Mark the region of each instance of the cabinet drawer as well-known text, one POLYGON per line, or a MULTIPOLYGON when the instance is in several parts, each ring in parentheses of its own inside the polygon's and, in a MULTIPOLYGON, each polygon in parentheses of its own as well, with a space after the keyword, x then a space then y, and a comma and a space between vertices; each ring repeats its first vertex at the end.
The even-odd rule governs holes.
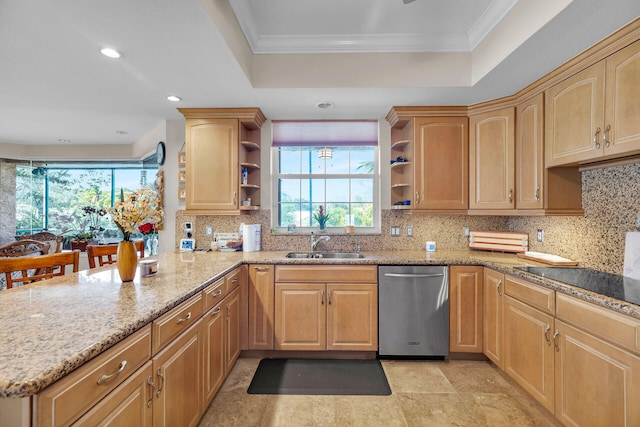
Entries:
POLYGON ((242 269, 238 268, 237 269, 233 271, 225 276, 226 290, 227 295, 229 293, 240 285, 241 277, 241 270, 242 269))
POLYGON ((555 314, 555 291, 518 278, 510 276, 505 276, 505 293, 529 305, 549 314, 555 314))
POLYGON ((150 327, 148 326, 122 341, 78 369, 34 396, 35 426, 54 426, 67 425, 74 421, 119 385, 128 377, 151 358, 151 334, 150 327))
POLYGON ((345 283, 377 283, 377 267, 369 265, 358 266, 316 265, 303 265, 299 266, 276 266, 275 282, 308 282, 322 283, 326 282, 345 283))
POLYGON ((197 321, 203 313, 202 293, 199 293, 159 318, 153 321, 152 328, 152 353, 155 354, 179 334, 184 331, 197 321))
POLYGON ((630 317, 557 292, 556 301, 556 317, 603 339, 619 345, 626 349, 640 355, 640 321, 630 317))
POLYGON ((206 288, 202 291, 202 295, 204 302, 204 307, 203 312, 206 312, 217 304, 223 299, 227 292, 227 284, 225 278, 221 278, 206 288))

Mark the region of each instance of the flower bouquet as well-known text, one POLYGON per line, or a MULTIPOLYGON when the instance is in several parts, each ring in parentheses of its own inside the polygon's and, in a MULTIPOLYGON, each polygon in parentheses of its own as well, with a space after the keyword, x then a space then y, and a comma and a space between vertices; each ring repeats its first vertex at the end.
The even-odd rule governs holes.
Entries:
POLYGON ((131 234, 140 231, 144 233, 139 227, 145 226, 144 229, 155 232, 163 222, 163 212, 157 195, 150 187, 143 187, 131 194, 129 198, 125 200, 124 193, 121 189, 121 200, 115 203, 114 207, 109 208, 109 212, 112 220, 124 236, 124 241, 130 241, 131 234))

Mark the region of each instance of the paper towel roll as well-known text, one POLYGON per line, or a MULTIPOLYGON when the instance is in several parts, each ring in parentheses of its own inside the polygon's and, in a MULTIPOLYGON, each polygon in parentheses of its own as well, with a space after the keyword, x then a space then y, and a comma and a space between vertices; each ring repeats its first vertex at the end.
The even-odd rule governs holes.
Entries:
POLYGON ((243 252, 247 252, 260 251, 261 239, 261 224, 243 224, 243 252))
POLYGON ((626 236, 624 262, 623 276, 630 277, 636 279, 640 279, 640 232, 627 232, 626 236))

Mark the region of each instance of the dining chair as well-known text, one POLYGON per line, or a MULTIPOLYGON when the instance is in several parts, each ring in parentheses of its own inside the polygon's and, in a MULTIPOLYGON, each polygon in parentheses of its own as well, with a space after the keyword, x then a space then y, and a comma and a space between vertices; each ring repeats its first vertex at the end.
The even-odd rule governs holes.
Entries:
MULTIPOLYGON (((108 245, 87 245, 87 256, 90 268, 95 268, 98 266, 102 266, 112 264, 116 262, 116 257, 118 244, 110 244, 108 245), (95 264, 97 259, 98 265, 95 264)), ((133 242, 139 255, 139 258, 144 258, 145 254, 144 247, 144 240, 138 240, 133 242)))
POLYGON ((22 283, 23 285, 57 276, 61 276, 65 274, 67 266, 72 265, 72 272, 77 272, 79 264, 79 251, 72 251, 36 256, 12 257, 0 258, 0 273, 4 273, 7 289, 11 289, 15 283, 22 283), (19 272, 19 275, 14 274, 19 272))
POLYGON ((37 233, 29 235, 22 236, 19 240, 34 240, 44 242, 48 242, 50 246, 49 253, 57 253, 62 251, 62 245, 64 240, 64 236, 55 234, 47 231, 42 231, 37 233))
POLYGON ((38 255, 44 255, 48 253, 50 249, 50 245, 49 242, 26 239, 11 242, 0 247, 0 257, 20 257, 38 255))

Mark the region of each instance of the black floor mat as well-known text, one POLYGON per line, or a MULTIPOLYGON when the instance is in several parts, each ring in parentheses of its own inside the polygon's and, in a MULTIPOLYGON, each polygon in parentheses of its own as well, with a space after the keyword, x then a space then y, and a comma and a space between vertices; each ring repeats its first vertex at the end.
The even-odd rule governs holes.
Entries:
POLYGON ((286 394, 309 395, 390 395, 391 391, 381 364, 378 360, 291 359, 262 359, 255 373, 248 390, 248 394, 286 394))

